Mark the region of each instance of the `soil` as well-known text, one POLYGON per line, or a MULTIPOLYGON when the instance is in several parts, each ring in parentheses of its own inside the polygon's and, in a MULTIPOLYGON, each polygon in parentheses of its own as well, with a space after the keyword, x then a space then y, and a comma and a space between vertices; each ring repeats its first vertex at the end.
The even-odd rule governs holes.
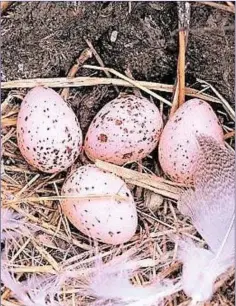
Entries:
MULTIPOLYGON (((176 76, 176 66, 178 54, 178 38, 177 33, 178 23, 176 2, 122 2, 35 2, 20 2, 13 4, 2 18, 2 73, 6 80, 23 78, 50 77, 65 76, 74 61, 87 46, 84 38, 88 38, 104 62, 105 66, 114 68, 123 73, 128 67, 135 79, 173 84, 176 76), (113 30, 118 32, 116 42, 111 42, 111 37, 113 30)), ((210 82, 230 103, 234 103, 234 15, 230 13, 203 5, 199 3, 191 3, 191 30, 188 43, 186 80, 188 85, 193 85, 197 78, 210 82)), ((101 75, 101 73, 81 69, 77 75, 101 75)), ((113 87, 106 95, 108 100, 116 94, 113 87)), ((96 59, 92 59, 86 63, 97 64, 96 59)), ((82 93, 92 91, 88 89, 82 93)))

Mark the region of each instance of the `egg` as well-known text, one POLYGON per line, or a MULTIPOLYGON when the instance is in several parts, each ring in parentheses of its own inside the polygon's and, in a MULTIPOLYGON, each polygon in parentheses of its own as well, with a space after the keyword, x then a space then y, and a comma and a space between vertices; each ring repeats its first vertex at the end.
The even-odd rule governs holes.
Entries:
POLYGON ((22 155, 29 164, 42 171, 48 173, 56 173, 65 170, 74 163, 80 152, 82 147, 82 132, 77 118, 72 110, 61 97, 58 93, 51 89, 38 86, 29 91, 22 102, 18 116, 17 123, 17 142, 22 155))
POLYGON ((74 226, 80 231, 93 239, 109 244, 115 245, 127 242, 132 238, 136 231, 137 225, 137 212, 135 203, 131 193, 123 180, 113 174, 100 170, 94 165, 86 165, 74 170, 66 180, 62 188, 62 195, 68 198, 61 201, 62 210, 74 226), (112 197, 108 195, 119 195, 119 198, 112 197), (88 198, 74 198, 77 197, 84 196, 88 198), (92 197, 93 195, 102 197, 92 197), (69 196, 75 196, 70 199, 69 196))
POLYGON ((192 183, 194 168, 198 153, 198 144, 195 136, 197 135, 204 134, 208 136, 211 136, 220 143, 224 143, 223 136, 223 131, 218 119, 211 106, 204 101, 197 99, 191 99, 183 104, 168 121, 164 128, 160 139, 159 148, 159 162, 164 172, 174 181, 187 184, 192 183))
POLYGON ((97 114, 89 127, 85 140, 84 148, 87 156, 93 161, 97 159, 113 163, 118 165, 122 165, 128 162, 138 161, 145 157, 153 151, 157 145, 163 126, 163 122, 159 110, 155 105, 145 98, 140 98, 133 95, 129 95, 123 94, 105 105, 97 114))

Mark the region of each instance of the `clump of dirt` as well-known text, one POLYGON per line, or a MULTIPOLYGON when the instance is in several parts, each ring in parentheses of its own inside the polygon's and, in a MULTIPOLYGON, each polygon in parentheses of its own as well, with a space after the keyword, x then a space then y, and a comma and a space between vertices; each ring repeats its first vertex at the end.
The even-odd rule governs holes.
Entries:
MULTIPOLYGON (((84 38, 89 38, 106 65, 123 73, 128 67, 136 79, 153 81, 173 84, 176 74, 176 66, 178 54, 178 40, 177 31, 178 25, 176 2, 41 2, 20 2, 13 4, 2 19, 2 71, 7 80, 23 78, 50 77, 65 76, 73 62, 87 46, 84 38), (113 31, 117 31, 117 39, 112 43, 111 37, 113 31)), ((188 43, 186 80, 189 85, 193 85, 197 77, 210 82, 227 99, 233 104, 234 98, 234 18, 233 14, 219 10, 197 3, 191 3, 191 29, 188 43)), ((94 71, 80 70, 79 75, 94 74, 94 71)), ((89 63, 96 63, 95 59, 91 59, 89 63)))

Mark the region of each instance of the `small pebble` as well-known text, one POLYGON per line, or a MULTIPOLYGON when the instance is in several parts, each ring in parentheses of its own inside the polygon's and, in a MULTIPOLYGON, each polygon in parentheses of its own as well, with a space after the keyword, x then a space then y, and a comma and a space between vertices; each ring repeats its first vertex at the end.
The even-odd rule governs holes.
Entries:
POLYGON ((3 177, 5 174, 5 172, 3 160, 1 160, 1 176, 3 177))
POLYGON ((118 32, 117 31, 113 31, 111 34, 110 42, 111 40, 111 42, 115 42, 117 40, 118 32))
POLYGON ((156 213, 160 207, 163 203, 164 199, 160 194, 157 194, 151 191, 147 190, 145 190, 145 197, 144 195, 145 200, 144 203, 147 208, 154 213, 156 213))

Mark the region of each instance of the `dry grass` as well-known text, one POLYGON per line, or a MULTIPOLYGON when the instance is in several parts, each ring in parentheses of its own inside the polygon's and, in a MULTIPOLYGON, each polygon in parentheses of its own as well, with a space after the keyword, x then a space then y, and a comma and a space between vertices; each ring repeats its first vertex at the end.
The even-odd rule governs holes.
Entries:
MULTIPOLYGON (((195 230, 188 220, 179 213, 176 207, 176 201, 181 188, 186 187, 153 175, 147 168, 143 173, 97 161, 98 166, 121 176, 129 183, 141 187, 141 198, 136 199, 139 216, 139 226, 135 236, 128 244, 115 247, 92 241, 69 225, 60 208, 60 190, 66 175, 65 172, 54 175, 49 175, 39 172, 27 164, 21 155, 16 142, 16 120, 19 107, 14 104, 14 99, 22 96, 21 92, 10 92, 8 98, 2 103, 2 153, 4 164, 2 180, 2 206, 10 208, 22 214, 34 230, 32 234, 13 241, 10 246, 6 242, 5 251, 10 247, 6 264, 10 270, 14 271, 19 279, 24 279, 33 273, 40 274, 48 273, 54 275, 71 269, 79 275, 86 273, 96 259, 99 252, 106 262, 113 256, 121 254, 126 250, 137 250, 143 257, 152 259, 155 263, 142 268, 132 281, 137 284, 145 284, 154 276, 158 275, 164 277, 178 277, 181 266, 176 259, 176 248, 172 240, 173 236, 177 234, 185 235, 203 243, 196 235, 195 230), (145 205, 145 188, 163 196, 163 201, 158 208, 156 214, 145 205)), ((218 281, 215 294, 211 305, 232 305, 233 301, 234 284, 231 272, 218 281)), ((73 282, 65 285, 59 298, 67 305, 88 305, 89 301, 78 295, 76 286, 73 282)), ((189 301, 183 293, 179 292, 168 299, 164 305, 188 305, 189 301)), ((11 291, 3 286, 2 291, 2 305, 10 306, 19 304, 12 296, 11 291)), ((208 96, 223 104, 219 97, 208 96)), ((228 137, 232 138, 235 134, 231 133, 228 137)), ((225 131, 230 132, 226 125, 225 131)), ((143 85, 136 87, 143 89, 143 85)), ((136 85, 134 80, 131 84, 136 85)))

